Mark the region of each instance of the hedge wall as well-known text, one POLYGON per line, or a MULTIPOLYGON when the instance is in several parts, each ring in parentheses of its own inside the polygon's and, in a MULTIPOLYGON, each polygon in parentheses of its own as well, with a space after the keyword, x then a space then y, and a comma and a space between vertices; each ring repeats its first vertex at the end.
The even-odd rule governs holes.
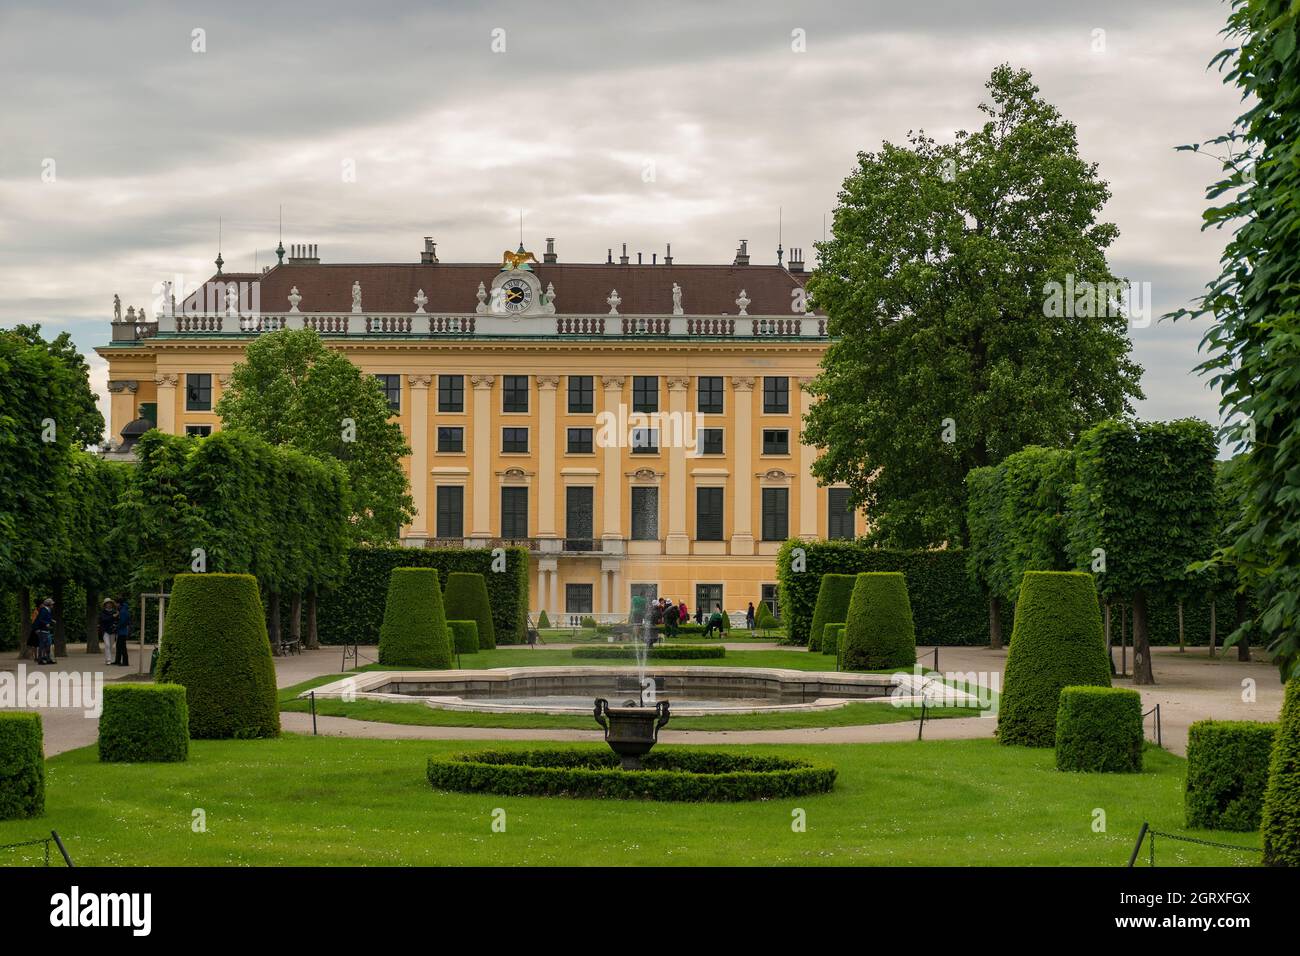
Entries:
POLYGON ((1189 828, 1252 831, 1259 829, 1270 759, 1277 728, 1275 723, 1203 720, 1193 723, 1189 728, 1185 798, 1186 823, 1189 828))
POLYGON ((391 572, 396 567, 435 567, 443 578, 456 571, 481 573, 487 585, 496 640, 498 644, 524 643, 526 639, 526 617, 529 604, 528 552, 520 548, 505 548, 505 571, 492 572, 492 549, 359 548, 350 551, 348 574, 340 587, 322 593, 318 606, 318 635, 322 644, 341 644, 351 640, 361 644, 377 644, 391 572))
POLYGON ((177 574, 168 606, 156 674, 158 683, 178 683, 186 688, 190 734, 193 739, 237 739, 279 736, 280 728, 275 675, 265 618, 255 577, 245 574, 177 574))
POLYGON ((829 764, 805 760, 767 756, 737 755, 685 747, 674 749, 659 749, 643 757, 644 769, 630 772, 620 768, 617 755, 606 749, 566 749, 523 751, 477 751, 428 758, 426 774, 434 789, 463 792, 674 801, 743 801, 831 792, 837 771, 829 764))
POLYGON ((46 779, 41 716, 37 713, 0 712, 0 820, 41 816, 44 812, 46 779))
POLYGON ((807 645, 822 574, 830 573, 849 574, 894 570, 905 574, 918 645, 987 645, 987 601, 967 575, 965 552, 959 549, 928 551, 902 551, 870 548, 861 543, 841 541, 810 542, 793 539, 782 545, 777 557, 781 619, 786 623, 788 640, 793 644, 807 645), (805 566, 803 571, 792 570, 792 555, 796 546, 805 550, 805 566))
POLYGON ((1144 741, 1140 693, 1131 689, 1094 686, 1073 686, 1061 688, 1056 722, 1055 756, 1057 769, 1063 771, 1088 772, 1136 773, 1141 771, 1144 741))
MULTIPOLYGON (((725 647, 720 644, 710 646, 674 645, 657 645, 649 648, 647 658, 667 660, 715 659, 725 657, 725 647)), ((572 657, 580 659, 605 659, 636 660, 636 648, 629 646, 599 644, 594 646, 574 648, 571 652, 572 657)))
POLYGON ((188 760, 189 722, 186 689, 178 684, 119 684, 104 687, 103 708, 99 723, 98 755, 101 762, 180 762, 188 760))

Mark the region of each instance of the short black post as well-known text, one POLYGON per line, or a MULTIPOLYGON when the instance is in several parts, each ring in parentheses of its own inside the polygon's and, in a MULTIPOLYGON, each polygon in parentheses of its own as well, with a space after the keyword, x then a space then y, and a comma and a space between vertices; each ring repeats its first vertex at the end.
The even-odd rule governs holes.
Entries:
POLYGON ((316 703, 314 690, 310 692, 311 712, 312 717, 313 735, 317 735, 316 703))
POLYGON ((74 868, 74 864, 70 856, 57 832, 51 829, 51 836, 63 857, 66 863, 69 868, 74 868))
POLYGON ((1147 834, 1149 826, 1148 822, 1144 821, 1141 826, 1136 843, 1131 854, 1128 864, 1128 868, 1133 868, 1144 840, 1147 834))
POLYGON ((923 691, 923 696, 921 708, 921 714, 920 723, 918 729, 918 741, 922 740, 923 730, 927 712, 926 703, 926 699, 923 691))

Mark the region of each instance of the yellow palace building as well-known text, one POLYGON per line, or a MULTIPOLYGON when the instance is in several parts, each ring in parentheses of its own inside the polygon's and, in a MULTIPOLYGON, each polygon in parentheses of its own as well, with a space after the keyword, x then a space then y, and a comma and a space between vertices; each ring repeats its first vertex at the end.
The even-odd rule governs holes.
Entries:
POLYGON ((819 487, 810 473, 815 451, 801 442, 800 423, 812 400, 802 387, 814 376, 828 342, 825 322, 805 301, 802 253, 792 249, 789 263, 751 264, 744 241, 729 265, 679 264, 671 256, 609 255, 605 263, 561 263, 550 239, 540 262, 521 246, 497 263, 443 263, 427 238, 418 263, 327 263, 312 245, 277 248, 277 264, 257 273, 217 273, 192 292, 166 282, 148 311, 115 305, 111 342, 96 349, 109 365, 112 435, 140 416, 167 432, 205 434, 221 426, 214 409, 232 369, 256 335, 285 328, 311 328, 363 370, 378 377, 413 451, 406 463, 417 514, 401 537, 411 547, 522 546, 530 550, 531 611, 546 610, 553 624, 587 614, 603 619, 624 618, 637 594, 742 614, 749 603, 776 605, 775 551, 786 538, 852 538, 861 527, 843 487, 819 487))

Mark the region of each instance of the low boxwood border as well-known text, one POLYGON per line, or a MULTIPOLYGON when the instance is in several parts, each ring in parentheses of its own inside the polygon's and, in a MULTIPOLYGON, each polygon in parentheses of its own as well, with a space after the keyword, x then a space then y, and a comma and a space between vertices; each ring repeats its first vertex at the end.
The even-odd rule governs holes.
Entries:
MULTIPOLYGON (((725 657, 725 647, 720 646, 669 645, 665 646, 656 645, 649 648, 648 657, 654 659, 679 660, 704 659, 716 659, 725 657)), ((571 653, 574 658, 599 659, 636 659, 636 648, 631 646, 611 645, 596 645, 585 647, 574 648, 571 653)))
POLYGON ((741 755, 692 748, 659 748, 643 758, 644 770, 622 770, 613 751, 577 748, 517 751, 482 750, 429 757, 426 776, 434 789, 462 792, 502 794, 512 796, 549 796, 695 802, 731 802, 760 800, 829 792, 833 788, 837 770, 829 764, 782 757, 741 755))

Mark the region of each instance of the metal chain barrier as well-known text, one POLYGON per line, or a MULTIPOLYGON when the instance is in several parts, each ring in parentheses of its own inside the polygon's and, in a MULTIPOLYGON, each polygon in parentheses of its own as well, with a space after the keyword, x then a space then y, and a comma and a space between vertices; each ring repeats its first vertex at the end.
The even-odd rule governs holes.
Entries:
POLYGON ((1157 836, 1177 841, 1255 855, 1262 853, 1260 849, 1166 832, 1153 829, 1144 820, 1128 864, 1129 869, 1134 866, 1144 840, 1149 837, 1148 854, 1149 866, 1155 867, 1155 845, 1157 836))
POLYGON ((46 868, 51 866, 51 845, 57 846, 68 867, 74 866, 68 853, 56 831, 51 831, 49 837, 0 845, 0 852, 27 847, 43 846, 44 860, 43 864, 46 868))

